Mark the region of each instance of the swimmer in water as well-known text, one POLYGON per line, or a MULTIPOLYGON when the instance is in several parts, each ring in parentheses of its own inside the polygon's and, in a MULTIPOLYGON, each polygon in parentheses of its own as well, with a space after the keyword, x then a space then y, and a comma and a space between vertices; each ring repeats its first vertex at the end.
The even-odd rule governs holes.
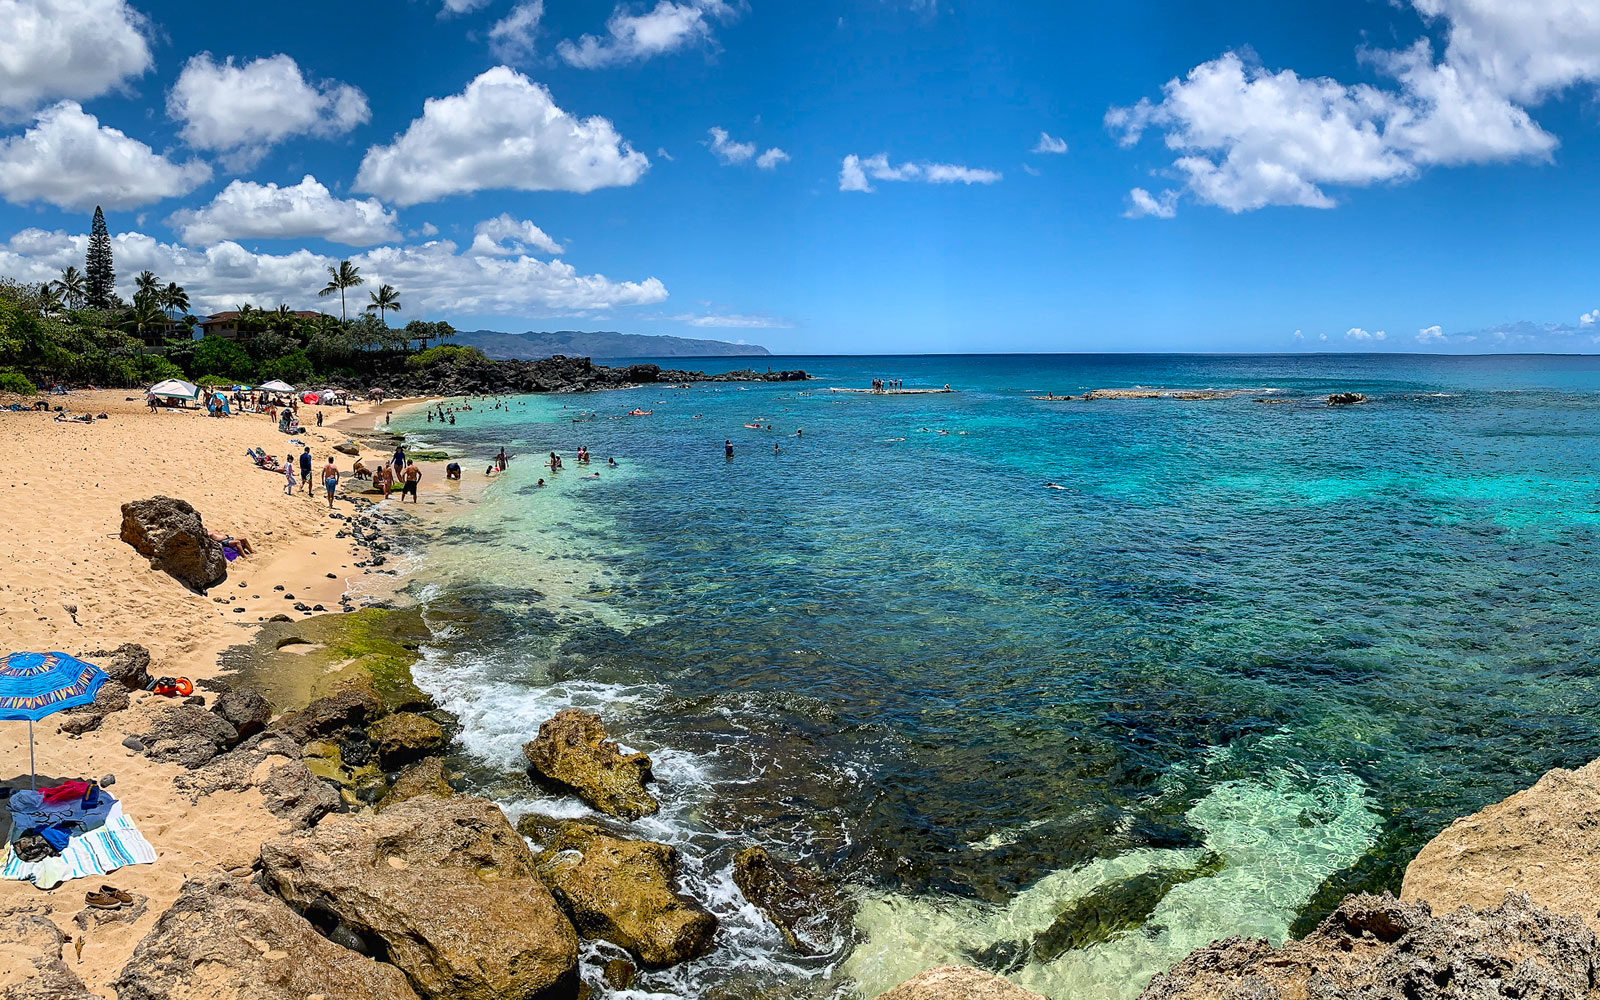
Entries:
POLYGON ((597 480, 600 478, 600 474, 597 472, 588 475, 580 477, 581 480, 597 480))
POLYGON ((1064 490, 1068 488, 1054 482, 1045 483, 1046 488, 1058 490, 1064 490))

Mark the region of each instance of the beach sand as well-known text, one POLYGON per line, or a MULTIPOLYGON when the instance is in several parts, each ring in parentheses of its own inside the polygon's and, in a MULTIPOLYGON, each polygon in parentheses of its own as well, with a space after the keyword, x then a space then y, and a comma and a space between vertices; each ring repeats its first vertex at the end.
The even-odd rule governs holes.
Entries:
MULTIPOLYGON (((211 419, 194 411, 149 413, 138 393, 117 389, 49 398, 77 413, 108 413, 90 425, 53 422, 49 413, 0 411, 0 494, 6 543, 0 554, 0 652, 61 650, 76 656, 134 641, 152 650, 152 674, 204 679, 218 673, 217 651, 249 639, 258 620, 291 610, 296 601, 337 611, 347 587, 379 596, 400 578, 363 572, 320 493, 285 496, 283 476, 258 470, 244 454, 248 447, 264 447, 282 459, 301 450, 263 414, 211 419), (230 564, 228 580, 206 596, 192 594, 120 540, 121 503, 156 495, 185 499, 199 511, 207 529, 249 538, 257 553, 230 564)), ((113 996, 109 985, 136 945, 177 894, 185 878, 211 869, 248 869, 261 843, 281 830, 256 791, 212 793, 193 804, 172 785, 180 766, 155 763, 121 746, 144 712, 168 700, 139 691, 129 710, 109 716, 99 731, 73 738, 57 732, 58 716, 34 724, 40 778, 116 776, 113 792, 158 853, 156 864, 126 867, 103 879, 70 881, 47 893, 25 883, 0 881, 0 910, 47 905, 62 932, 85 938, 80 962, 67 944, 66 962, 98 995, 113 996), (73 920, 102 881, 150 898, 143 916, 129 922, 90 922, 87 932, 73 920)), ((301 409, 317 470, 329 453, 346 472, 354 460, 330 449, 352 431, 372 429, 376 407, 360 406, 318 430, 312 406, 301 409)), ((0 721, 0 781, 27 781, 27 724, 0 721)), ((443 488, 443 466, 428 464, 418 513, 460 502, 455 490, 443 488)), ((12 942, 0 941, 0 991, 33 973, 12 942)), ((362 458, 371 467, 385 456, 376 442, 362 458)), ((334 509, 348 515, 354 507, 342 489, 334 509)))

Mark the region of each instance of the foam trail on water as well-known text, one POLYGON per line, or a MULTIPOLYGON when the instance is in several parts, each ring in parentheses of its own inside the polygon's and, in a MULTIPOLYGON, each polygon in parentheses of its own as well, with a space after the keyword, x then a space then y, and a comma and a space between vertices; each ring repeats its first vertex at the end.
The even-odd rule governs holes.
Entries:
POLYGON ((986 955, 1018 956, 1008 977, 1054 1000, 1127 1000, 1137 995, 1152 976, 1214 940, 1236 934, 1282 942, 1295 915, 1326 877, 1353 862, 1373 843, 1380 824, 1359 778, 1340 772, 1316 778, 1280 767, 1255 778, 1219 782, 1185 816, 1202 835, 1203 848, 1139 850, 1048 875, 1003 906, 952 898, 921 898, 866 892, 856 924, 865 938, 844 963, 841 971, 859 981, 864 996, 873 997, 925 968, 947 962, 977 963, 986 955), (1094 890, 1158 870, 1181 871, 1201 865, 1209 854, 1220 859, 1222 869, 1178 884, 1165 893, 1142 926, 1119 931, 1108 939, 1041 960, 1027 949, 1063 913, 1094 890))

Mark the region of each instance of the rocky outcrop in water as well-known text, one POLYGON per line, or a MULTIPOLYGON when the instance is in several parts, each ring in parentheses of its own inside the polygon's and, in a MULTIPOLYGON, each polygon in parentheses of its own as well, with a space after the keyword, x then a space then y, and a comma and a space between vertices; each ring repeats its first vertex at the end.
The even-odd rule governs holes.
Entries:
POLYGON ((1363 394, 1355 392, 1342 392, 1330 394, 1325 401, 1330 406, 1339 406, 1360 404, 1366 402, 1367 397, 1363 394))
POLYGON ((544 784, 575 793, 595 808, 609 815, 631 820, 658 812, 659 804, 644 786, 653 780, 650 757, 642 753, 623 754, 615 742, 607 739, 603 724, 597 716, 577 709, 566 709, 542 724, 537 738, 523 746, 533 776, 544 784))
POLYGON ((1498 907, 1480 912, 1463 908, 1437 917, 1426 904, 1401 902, 1388 895, 1351 895, 1310 936, 1275 948, 1264 941, 1229 938, 1192 953, 1170 971, 1154 978, 1139 1000, 1488 1000, 1501 997, 1547 1000, 1595 1000, 1600 997, 1600 949, 1593 932, 1578 919, 1549 913, 1520 893, 1507 895, 1498 907))
POLYGON ((267 887, 300 912, 327 926, 341 926, 358 938, 375 943, 390 962, 404 971, 416 992, 431 1000, 526 1000, 570 995, 576 986, 577 938, 572 925, 537 875, 532 854, 495 805, 478 797, 456 796, 448 799, 416 798, 375 813, 333 814, 309 832, 267 842, 260 851, 262 877, 267 887))
POLYGON ((409 712, 398 712, 384 717, 371 725, 368 731, 368 739, 378 755, 381 765, 386 769, 395 769, 418 760, 439 750, 445 743, 444 730, 439 724, 424 716, 409 712))
POLYGON ((1046 1000, 1041 996, 988 973, 966 966, 948 965, 928 970, 880 995, 879 1000, 1046 1000))
POLYGON ((733 860, 733 879, 742 894, 780 930, 790 948, 803 955, 816 956, 831 952, 850 919, 851 909, 836 888, 811 869, 773 858, 763 847, 755 846, 740 850, 733 860))
MULTIPOLYGON (((590 359, 558 355, 535 361, 501 360, 468 357, 418 370, 388 373, 371 380, 393 396, 503 395, 521 393, 569 393, 658 383, 800 381, 809 377, 804 371, 735 371, 718 374, 661 368, 650 363, 619 367, 596 366, 590 359)), ((367 389, 367 383, 346 385, 356 391, 367 389)))
POLYGON ((381 811, 408 800, 421 797, 444 798, 452 797, 455 793, 449 783, 442 763, 437 757, 429 757, 407 768, 401 772, 381 800, 376 803, 375 808, 381 811))
POLYGON ((668 845, 613 836, 591 823, 565 822, 543 837, 537 861, 539 874, 584 937, 604 939, 628 950, 647 967, 667 967, 702 955, 710 950, 719 921, 699 904, 675 890, 679 860, 676 850, 668 845))
POLYGON ((1585 920, 1593 930, 1600 931, 1600 814, 1600 763, 1599 759, 1577 770, 1551 769, 1532 786, 1451 825, 1426 845, 1406 870, 1401 899, 1426 901, 1437 908, 1465 906, 1480 908, 1493 905, 1509 891, 1526 892, 1539 907, 1585 920))
POLYGON ((181 499, 157 496, 148 500, 131 501, 122 505, 121 539, 148 559, 152 568, 169 574, 190 590, 202 594, 227 579, 227 564, 221 543, 209 537, 195 508, 181 499))
POLYGON ((164 1000, 235 997, 256 1000, 303 1000, 315 996, 328 1000, 417 1000, 403 972, 326 939, 311 923, 248 881, 220 875, 186 882, 180 895, 143 939, 113 985, 119 1000, 164 1000))

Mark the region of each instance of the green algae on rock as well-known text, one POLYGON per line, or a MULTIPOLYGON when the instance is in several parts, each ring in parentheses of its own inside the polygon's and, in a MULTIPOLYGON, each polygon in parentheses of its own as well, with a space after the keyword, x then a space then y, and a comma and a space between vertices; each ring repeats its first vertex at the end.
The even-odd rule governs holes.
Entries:
POLYGON ((264 623, 252 641, 224 651, 221 658, 227 680, 235 686, 247 685, 261 692, 277 713, 295 711, 346 686, 357 685, 372 691, 384 713, 431 709, 432 702, 413 681, 410 668, 420 659, 419 647, 431 637, 420 608, 365 608, 349 614, 325 614, 298 621, 264 623))

